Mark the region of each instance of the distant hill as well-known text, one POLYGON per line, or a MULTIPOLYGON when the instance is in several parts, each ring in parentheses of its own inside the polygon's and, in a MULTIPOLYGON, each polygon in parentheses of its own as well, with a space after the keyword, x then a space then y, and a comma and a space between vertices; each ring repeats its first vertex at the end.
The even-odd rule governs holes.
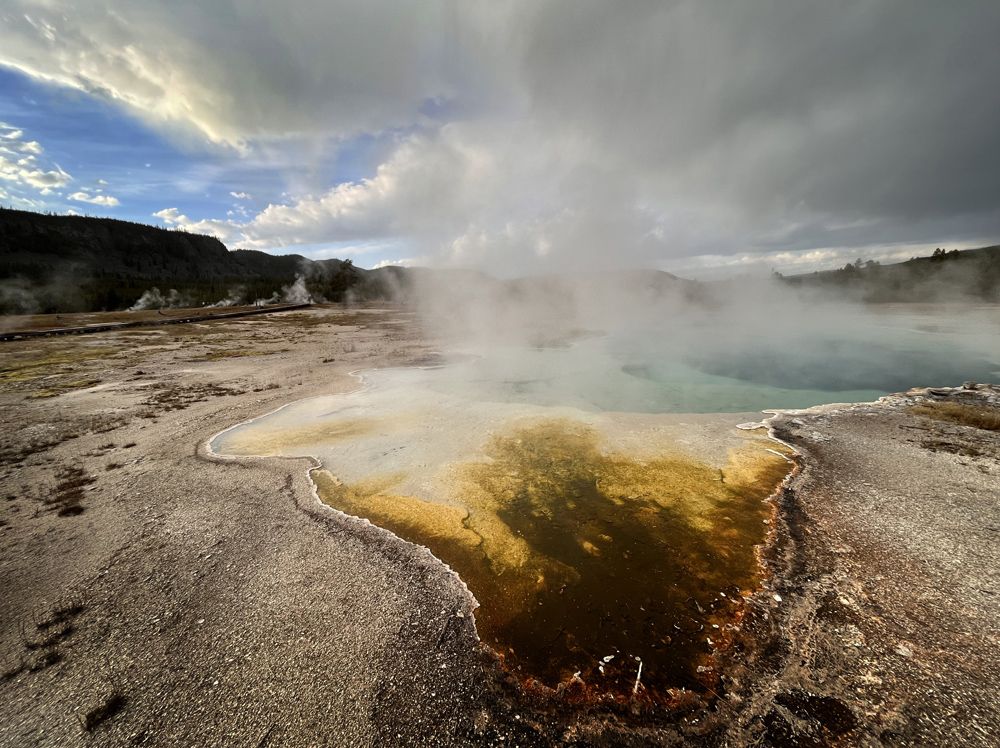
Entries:
MULTIPOLYGON (((342 260, 313 261, 298 255, 277 256, 254 250, 228 250, 217 238, 106 218, 48 215, 0 208, 0 313, 73 312, 126 309, 140 301, 146 307, 249 303, 259 300, 303 301, 310 297, 325 301, 412 299, 419 287, 423 301, 441 300, 448 313, 485 295, 499 308, 529 304, 552 311, 580 304, 618 303, 612 299, 628 298, 640 306, 670 296, 688 304, 714 304, 726 300, 728 285, 742 281, 700 283, 652 270, 562 274, 501 281, 474 271, 388 267, 369 271, 342 260)), ((869 302, 1000 301, 1000 245, 967 251, 938 251, 932 256, 889 265, 860 261, 835 270, 775 278, 787 287, 869 302)))
POLYGON ((128 308, 146 293, 149 303, 198 306, 206 304, 247 302, 303 292, 294 286, 297 276, 305 278, 309 293, 327 300, 340 301, 350 294, 363 300, 390 297, 406 286, 405 269, 399 268, 368 271, 341 260, 311 261, 299 255, 278 256, 251 250, 229 251, 217 238, 106 218, 48 215, 0 208, 0 313, 113 310, 128 308))
POLYGON ((938 249, 931 256, 914 258, 904 262, 886 265, 858 260, 840 269, 793 276, 775 276, 785 284, 794 288, 823 291, 867 302, 912 302, 977 301, 1000 302, 1000 245, 962 251, 938 249))

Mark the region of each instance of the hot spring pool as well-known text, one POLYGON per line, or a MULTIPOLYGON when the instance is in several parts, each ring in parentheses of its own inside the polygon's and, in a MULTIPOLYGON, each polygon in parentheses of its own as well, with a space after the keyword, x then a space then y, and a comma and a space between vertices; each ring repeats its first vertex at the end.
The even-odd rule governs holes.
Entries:
POLYGON ((323 466, 311 473, 322 501, 426 547, 458 573, 479 601, 476 630, 514 672, 552 687, 576 675, 595 693, 631 694, 638 679, 644 694, 654 698, 675 687, 702 689, 714 682, 713 652, 733 635, 742 599, 760 584, 756 550, 766 539, 772 507, 766 500, 791 469, 787 450, 762 432, 733 428, 765 408, 800 408, 822 403, 867 400, 917 384, 944 385, 997 377, 1000 348, 989 349, 990 328, 963 325, 963 319, 910 311, 869 318, 862 332, 852 327, 850 340, 832 333, 779 336, 688 326, 667 336, 650 329, 612 335, 592 333, 555 345, 497 345, 445 354, 439 367, 367 370, 357 391, 303 400, 218 435, 211 445, 218 454, 246 456, 315 456, 323 466))

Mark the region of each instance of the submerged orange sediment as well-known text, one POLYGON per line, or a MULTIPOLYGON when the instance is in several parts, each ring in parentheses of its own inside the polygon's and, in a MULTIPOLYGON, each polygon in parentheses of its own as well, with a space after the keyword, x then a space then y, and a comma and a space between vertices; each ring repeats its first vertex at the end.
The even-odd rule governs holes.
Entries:
POLYGON ((599 692, 630 693, 642 662, 641 684, 651 696, 678 687, 699 688, 715 643, 725 639, 743 598, 760 583, 755 547, 765 541, 770 506, 764 501, 791 469, 787 460, 772 451, 776 443, 754 436, 730 452, 727 464, 721 468, 678 454, 655 454, 644 458, 603 450, 599 433, 587 424, 565 419, 531 419, 488 439, 482 458, 454 464, 446 470, 440 488, 452 505, 400 493, 406 477, 403 473, 371 478, 346 485, 324 470, 313 472, 320 497, 331 506, 367 519, 429 549, 458 572, 482 605, 475 615, 480 636, 502 656, 506 665, 523 677, 554 686, 577 675, 599 692))

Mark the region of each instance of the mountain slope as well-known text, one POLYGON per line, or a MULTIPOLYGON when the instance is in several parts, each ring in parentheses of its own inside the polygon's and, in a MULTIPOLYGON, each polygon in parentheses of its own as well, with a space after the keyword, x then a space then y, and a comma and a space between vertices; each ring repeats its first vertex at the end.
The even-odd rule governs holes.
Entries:
POLYGON ((994 302, 1000 300, 1000 245, 961 251, 936 250, 932 256, 915 258, 901 263, 882 265, 872 262, 850 263, 841 269, 780 278, 783 283, 796 288, 828 291, 835 294, 869 302, 932 302, 965 300, 994 302))
POLYGON ((178 291, 174 298, 190 305, 216 303, 226 299, 248 301, 269 297, 294 283, 299 274, 308 277, 310 292, 331 300, 340 300, 355 286, 367 296, 377 296, 384 291, 378 276, 363 284, 367 272, 341 260, 313 262, 299 255, 277 256, 250 250, 229 251, 219 240, 211 237, 105 218, 45 215, 15 210, 0 210, 0 312, 60 312, 123 309, 133 304, 145 292, 155 287, 165 294, 171 289, 178 291))

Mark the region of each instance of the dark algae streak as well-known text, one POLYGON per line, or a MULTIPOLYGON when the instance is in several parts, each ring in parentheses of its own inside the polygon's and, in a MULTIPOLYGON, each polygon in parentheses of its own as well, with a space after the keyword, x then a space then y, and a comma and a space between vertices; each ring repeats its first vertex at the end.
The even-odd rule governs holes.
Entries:
POLYGON ((393 476, 352 486, 342 485, 325 470, 314 473, 323 500, 335 507, 362 517, 430 550, 457 571, 481 604, 475 618, 480 637, 500 656, 506 668, 526 684, 566 688, 586 699, 607 696, 670 702, 681 688, 705 693, 718 679, 713 653, 730 640, 740 620, 744 595, 756 589, 759 579, 757 548, 765 541, 773 506, 766 500, 791 469, 788 461, 756 441, 732 453, 723 469, 674 453, 644 459, 602 450, 597 432, 585 425, 564 419, 538 419, 492 436, 484 448, 484 459, 457 464, 452 471, 455 491, 467 509, 392 494, 393 476))

